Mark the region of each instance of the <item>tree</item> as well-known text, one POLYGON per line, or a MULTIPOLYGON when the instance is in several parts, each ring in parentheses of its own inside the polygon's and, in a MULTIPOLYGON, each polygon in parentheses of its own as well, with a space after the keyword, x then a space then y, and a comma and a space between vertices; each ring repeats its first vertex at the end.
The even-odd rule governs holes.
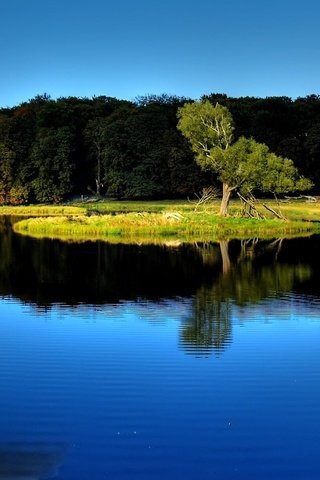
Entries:
POLYGON ((89 147, 90 152, 90 156, 94 158, 96 163, 95 174, 95 179, 96 193, 99 197, 101 193, 102 183, 103 173, 103 162, 105 153, 106 135, 106 131, 108 124, 108 119, 99 117, 89 121, 84 131, 84 136, 85 140, 89 147))
POLYGON ((0 204, 6 204, 19 205, 27 202, 29 193, 29 189, 27 185, 24 185, 19 178, 19 174, 17 174, 15 162, 16 156, 14 151, 8 148, 5 144, 0 142, 0 204))
POLYGON ((178 128, 189 141, 196 156, 197 163, 204 169, 208 169, 216 173, 223 186, 223 192, 220 209, 220 215, 227 215, 231 193, 235 191, 240 194, 249 195, 255 190, 260 190, 261 192, 286 193, 290 191, 307 189, 312 186, 311 182, 299 175, 291 160, 276 156, 266 145, 257 142, 251 138, 240 137, 237 141, 233 143, 233 132, 234 128, 232 116, 227 108, 218 104, 214 106, 208 101, 184 104, 178 111, 178 128))
POLYGON ((121 198, 158 197, 168 195, 170 191, 170 176, 168 164, 168 154, 169 148, 167 140, 167 134, 170 129, 170 123, 162 107, 150 105, 128 112, 121 116, 117 115, 110 117, 110 121, 105 130, 105 142, 103 151, 104 171, 103 179, 109 194, 121 198))
POLYGON ((311 178, 315 181, 320 179, 320 161, 319 163, 320 157, 320 122, 313 125, 308 132, 306 132, 304 144, 305 149, 307 153, 307 158, 306 165, 307 169, 310 173, 311 178))
MULTIPOLYGON (((214 107, 209 101, 201 102, 187 103, 182 107, 178 109, 178 128, 186 138, 190 141, 192 148, 196 154, 196 158, 199 165, 204 169, 211 169, 220 176, 226 163, 224 159, 226 153, 232 142, 234 129, 232 117, 228 109, 217 103, 214 107)), ((231 193, 234 187, 223 179, 223 194, 220 211, 220 215, 226 215, 228 211, 228 206, 231 193)))
POLYGON ((70 192, 73 169, 73 150, 74 136, 72 130, 66 126, 58 129, 50 129, 44 128, 39 131, 30 156, 34 178, 31 183, 36 200, 40 202, 59 202, 64 196, 70 192))
POLYGON ((9 203, 9 193, 12 186, 13 180, 13 167, 15 156, 14 152, 8 148, 4 143, 0 143, 0 204, 4 204, 9 203))

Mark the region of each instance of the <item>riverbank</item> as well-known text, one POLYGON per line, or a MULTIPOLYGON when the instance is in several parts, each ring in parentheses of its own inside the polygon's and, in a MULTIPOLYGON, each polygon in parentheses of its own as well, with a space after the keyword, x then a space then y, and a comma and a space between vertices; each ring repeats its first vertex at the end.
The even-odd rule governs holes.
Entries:
POLYGON ((26 205, 24 206, 0 206, 0 215, 4 216, 3 215, 19 217, 51 217, 64 215, 66 216, 79 215, 83 215, 87 214, 87 209, 78 205, 26 205))
MULTIPOLYGON (((39 237, 59 238, 72 241, 101 239, 112 241, 128 242, 133 241, 147 242, 182 241, 211 241, 229 238, 244 238, 253 237, 266 238, 283 236, 304 235, 320 232, 320 205, 316 203, 309 203, 299 202, 281 205, 281 210, 286 220, 275 218, 256 219, 240 217, 241 203, 233 202, 231 209, 231 216, 226 218, 217 215, 219 205, 218 201, 196 208, 196 203, 177 201, 147 202, 125 202, 101 201, 96 203, 54 206, 2 207, 0 213, 18 216, 35 217, 17 221, 13 226, 14 230, 19 233, 39 237)), ((275 204, 270 202, 271 208, 278 208, 275 204)))

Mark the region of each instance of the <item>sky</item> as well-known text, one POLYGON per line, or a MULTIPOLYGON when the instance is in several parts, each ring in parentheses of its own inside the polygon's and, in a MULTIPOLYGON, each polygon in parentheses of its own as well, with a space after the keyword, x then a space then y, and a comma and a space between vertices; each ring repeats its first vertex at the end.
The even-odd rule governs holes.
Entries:
POLYGON ((288 96, 294 98, 311 94, 320 94, 320 2, 315 0, 91 0, 1 0, 0 23, 0 107, 15 106, 39 94, 47 93, 53 98, 64 96, 90 97, 102 95, 131 100, 141 95, 166 93, 196 99, 208 93, 225 93, 230 96, 288 96))

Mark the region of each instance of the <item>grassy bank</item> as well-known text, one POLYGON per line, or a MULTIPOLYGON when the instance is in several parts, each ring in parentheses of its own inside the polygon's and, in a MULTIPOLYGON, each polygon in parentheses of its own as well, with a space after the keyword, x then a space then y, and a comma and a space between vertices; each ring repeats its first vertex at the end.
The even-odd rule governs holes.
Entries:
POLYGON ((7 215, 18 216, 33 217, 37 216, 39 217, 48 216, 67 215, 65 216, 74 215, 83 215, 87 213, 87 209, 80 205, 25 205, 21 206, 0 206, 0 215, 7 215))
POLYGON ((15 231, 24 234, 40 237, 61 238, 70 240, 91 239, 104 239, 110 241, 128 242, 132 241, 147 242, 182 241, 210 241, 228 238, 242 238, 254 236, 264 238, 279 236, 288 236, 305 234, 320 231, 320 205, 303 203, 285 204, 281 208, 287 220, 268 218, 261 220, 240 217, 241 203, 234 202, 231 210, 232 216, 223 219, 217 215, 219 204, 218 200, 207 206, 195 210, 195 205, 188 202, 113 202, 109 201, 85 205, 68 207, 63 215, 59 215, 57 209, 55 214, 51 214, 50 210, 58 207, 47 207, 49 217, 31 218, 17 222, 14 226, 15 231), (76 208, 76 214, 72 213, 72 208, 76 208))

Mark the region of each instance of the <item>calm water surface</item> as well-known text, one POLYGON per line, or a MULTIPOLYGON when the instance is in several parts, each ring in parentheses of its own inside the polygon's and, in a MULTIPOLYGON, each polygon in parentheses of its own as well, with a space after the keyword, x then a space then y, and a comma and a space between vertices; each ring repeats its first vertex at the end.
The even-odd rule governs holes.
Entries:
POLYGON ((319 312, 320 238, 288 240, 233 242, 219 244, 167 246, 111 245, 100 243, 71 244, 47 240, 35 240, 13 235, 3 218, 0 236, 0 480, 56 478, 60 480, 149 479, 319 479, 320 411, 320 316, 319 312))

